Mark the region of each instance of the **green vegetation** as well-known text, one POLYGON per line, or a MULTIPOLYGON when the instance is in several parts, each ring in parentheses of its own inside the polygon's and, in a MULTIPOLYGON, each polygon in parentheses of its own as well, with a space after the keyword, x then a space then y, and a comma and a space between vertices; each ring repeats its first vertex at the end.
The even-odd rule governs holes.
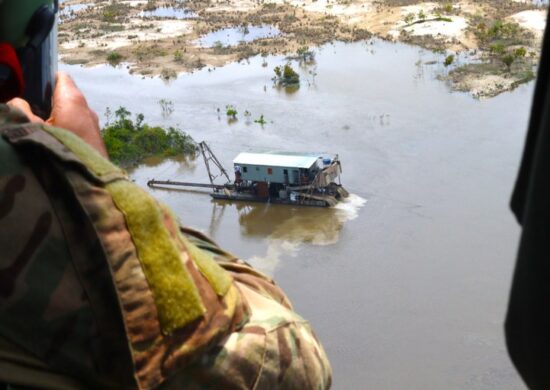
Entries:
MULTIPOLYGON (((102 130, 102 135, 110 157, 112 161, 126 167, 137 164, 146 158, 154 156, 170 157, 171 156, 184 155, 194 157, 197 151, 197 146, 191 137, 181 130, 171 127, 165 129, 161 127, 145 124, 143 114, 138 114, 134 122, 131 118, 132 113, 122 106, 114 112, 115 118, 113 123, 107 125, 102 130)), ((108 118, 111 114, 111 110, 108 108, 108 118)))
POLYGON ((504 64, 506 67, 508 72, 510 72, 513 63, 525 57, 527 52, 525 48, 521 47, 501 53, 503 55, 499 58, 504 64))
MULTIPOLYGON (((103 33, 116 32, 124 31, 125 29, 124 25, 120 24, 101 23, 103 24, 100 24, 99 28, 103 33)), ((95 36, 100 36, 99 34, 95 36)))
POLYGON ((449 55, 445 58, 444 63, 444 64, 446 67, 452 64, 453 63, 455 58, 454 55, 449 55))
POLYGON ((178 76, 176 71, 172 69, 166 68, 162 68, 160 76, 163 80, 167 81, 173 79, 177 79, 178 76))
POLYGON ((489 51, 493 54, 497 55, 501 55, 505 53, 505 47, 502 43, 498 42, 497 43, 491 44, 489 47, 489 51))
POLYGON ((165 119, 171 115, 173 113, 174 109, 174 103, 170 100, 164 99, 160 99, 159 102, 158 102, 161 108, 162 115, 165 119))
POLYGON ((413 25, 418 24, 429 22, 450 22, 454 21, 451 18, 442 16, 439 14, 435 15, 435 17, 427 19, 425 14, 421 11, 418 16, 418 20, 414 20, 414 14, 410 14, 406 15, 404 20, 406 24, 405 28, 413 25))
POLYGON ((436 15, 440 16, 442 15, 446 15, 459 14, 460 12, 460 5, 458 5, 455 9, 452 4, 452 3, 448 2, 443 4, 442 4, 434 9, 432 12, 436 15))
POLYGON ((500 43, 506 46, 517 44, 525 44, 527 39, 529 39, 533 36, 520 27, 517 23, 507 22, 500 20, 496 20, 491 23, 484 20, 479 20, 475 28, 474 33, 475 35, 481 43, 487 46, 497 43, 500 43))
POLYGON ((523 47, 521 47, 514 50, 514 56, 517 58, 522 58, 526 56, 527 52, 525 48, 523 47))
POLYGON ((112 52, 108 54, 106 58, 107 61, 111 66, 115 66, 119 64, 122 60, 124 58, 120 53, 116 52, 112 52))
POLYGON ((226 115, 232 119, 236 119, 236 117, 238 113, 235 107, 231 105, 227 105, 226 108, 226 115))
POLYGON ((503 91, 512 89, 535 78, 533 70, 536 65, 536 53, 531 55, 526 48, 533 46, 534 34, 517 24, 498 19, 492 21, 480 16, 475 16, 470 30, 477 38, 481 52, 481 63, 463 65, 449 72, 449 78, 463 90, 468 90, 473 77, 480 79, 489 75, 499 77, 504 81, 495 83, 494 88, 485 91, 481 96, 494 96, 503 91))
POLYGON ((156 58, 167 56, 169 52, 157 44, 153 42, 154 43, 142 43, 132 48, 132 54, 136 57, 138 61, 142 62, 143 61, 150 61, 156 58))
MULTIPOLYGON (((442 16, 441 11, 445 12, 445 8, 441 8, 443 9, 438 9, 434 10, 433 15, 429 19, 427 14, 422 9, 417 13, 419 14, 409 13, 404 17, 405 27, 408 27, 413 25, 418 24, 429 22, 435 22, 439 21, 446 22, 450 22, 454 21, 451 18, 442 16)), ((452 11, 452 5, 451 8, 452 11)))
MULTIPOLYGON (((506 70, 510 72, 514 63, 516 63, 522 68, 532 65, 528 61, 518 61, 526 56, 527 52, 523 45, 528 45, 533 37, 531 33, 521 28, 518 24, 499 20, 494 21, 491 23, 483 20, 479 20, 475 28, 474 33, 478 39, 482 48, 488 51, 490 61, 498 61, 505 66, 506 70)), ((523 71, 527 69, 520 69, 523 71)))
POLYGON ((297 50, 295 55, 291 55, 286 57, 287 60, 295 60, 300 62, 300 64, 311 64, 315 62, 315 52, 308 47, 310 46, 302 46, 297 49, 297 50))
POLYGON ((301 46, 297 51, 297 56, 301 58, 302 61, 309 62, 314 60, 315 54, 312 50, 310 50, 309 46, 301 46))
POLYGON ((510 72, 512 63, 515 61, 515 58, 513 54, 507 54, 501 57, 501 61, 506 65, 508 72, 510 72))
POLYGON ((273 79, 274 83, 279 86, 299 86, 300 82, 300 78, 299 74, 294 71, 290 64, 287 64, 282 67, 278 66, 273 69, 276 76, 273 79))
POLYGON ((176 50, 174 53, 174 61, 180 63, 183 61, 183 55, 181 51, 180 50, 176 50))
POLYGON ((116 1, 112 1, 103 7, 101 16, 103 21, 109 23, 120 22, 125 18, 128 13, 129 5, 116 1))
POLYGON ((263 126, 264 125, 268 122, 265 119, 263 114, 261 114, 259 119, 254 120, 254 122, 259 124, 263 126))
POLYGON ((227 54, 231 52, 231 47, 229 46, 224 46, 223 42, 218 40, 219 41, 215 41, 212 47, 213 52, 216 54, 227 54))

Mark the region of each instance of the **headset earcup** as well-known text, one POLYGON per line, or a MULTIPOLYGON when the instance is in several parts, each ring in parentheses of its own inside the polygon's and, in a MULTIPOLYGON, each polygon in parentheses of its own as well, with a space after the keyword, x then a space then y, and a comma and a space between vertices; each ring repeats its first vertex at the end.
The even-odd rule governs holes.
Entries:
POLYGON ((16 52, 12 46, 6 43, 0 43, 0 102, 5 102, 15 97, 22 96, 24 89, 24 80, 21 65, 16 52))

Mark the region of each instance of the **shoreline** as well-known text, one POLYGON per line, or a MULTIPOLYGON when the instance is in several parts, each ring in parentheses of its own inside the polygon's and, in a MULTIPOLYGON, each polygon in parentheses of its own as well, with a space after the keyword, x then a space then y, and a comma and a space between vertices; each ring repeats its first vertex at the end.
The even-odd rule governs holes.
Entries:
POLYGON ((446 54, 445 63, 451 65, 455 56, 465 52, 473 54, 477 63, 461 66, 440 77, 449 81, 453 90, 469 92, 478 99, 495 96, 534 78, 534 70, 540 56, 542 33, 545 25, 546 9, 532 4, 510 0, 504 3, 494 0, 484 0, 479 2, 461 1, 454 5, 410 0, 336 0, 255 2, 248 0, 201 0, 190 2, 155 0, 139 0, 114 2, 100 1, 90 4, 83 0, 70 0, 63 3, 59 37, 60 60, 68 64, 94 65, 128 63, 129 73, 166 79, 176 78, 178 74, 208 67, 213 68, 259 55, 294 55, 334 41, 355 42, 375 37, 390 41, 407 43, 446 54), (210 40, 208 45, 200 45, 200 38, 210 40))

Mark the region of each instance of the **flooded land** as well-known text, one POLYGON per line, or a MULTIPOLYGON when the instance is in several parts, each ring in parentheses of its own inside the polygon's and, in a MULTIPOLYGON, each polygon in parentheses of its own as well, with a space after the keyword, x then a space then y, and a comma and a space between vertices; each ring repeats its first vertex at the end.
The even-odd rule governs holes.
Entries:
MULTIPOLYGON (((305 208, 278 205, 216 202, 203 192, 148 189, 145 182, 152 178, 199 182, 209 181, 202 159, 152 159, 130 171, 132 179, 174 210, 182 223, 209 233, 218 243, 275 278, 290 296, 297 310, 313 324, 334 366, 334 389, 412 389, 512 390, 524 388, 507 357, 503 335, 503 322, 519 232, 508 205, 523 145, 534 82, 527 83, 491 99, 477 100, 468 93, 451 91, 444 77, 472 60, 466 55, 457 55, 452 67, 443 65, 447 54, 404 43, 374 38, 355 42, 318 43, 314 61, 290 60, 302 80, 299 90, 273 86, 273 68, 288 63, 287 54, 250 56, 247 60, 181 74, 171 81, 129 74, 127 66, 137 71, 141 63, 87 67, 62 64, 61 69, 72 74, 104 122, 110 119, 104 112, 123 106, 134 114, 143 113, 148 123, 182 128, 198 141, 206 140, 226 169, 231 170, 233 158, 240 152, 278 150, 338 153, 343 165, 342 183, 353 195, 335 208, 305 208), (232 105, 238 113, 235 120, 225 115, 225 106, 232 105), (160 101, 173 101, 173 111, 164 112, 160 101), (263 115, 264 125, 253 121, 263 115)), ((193 20, 188 39, 205 47, 187 49, 206 62, 212 41, 202 35, 220 30, 193 20), (199 24, 205 26, 201 34, 196 32, 199 24)), ((286 31, 284 25, 261 21, 253 24, 262 27, 252 33, 264 36, 286 31)), ((230 45, 233 33, 220 33, 215 39, 230 45)), ((401 7, 404 1, 384 2, 380 7, 401 7)), ((233 16, 235 3, 219 3, 233 16)), ((346 9, 335 2, 333 10, 346 9)))
POLYGON ((258 55, 303 55, 315 48, 330 42, 359 42, 374 37, 396 42, 405 42, 445 54, 441 60, 451 71, 442 73, 439 78, 450 82, 451 88, 472 93, 475 97, 492 97, 533 79, 540 52, 540 42, 546 19, 547 2, 539 0, 472 0, 427 2, 415 0, 136 0, 127 1, 87 0, 66 0, 61 3, 60 50, 62 60, 70 64, 126 64, 130 72, 167 79, 177 78, 180 73, 206 68, 210 69, 258 55), (468 59, 457 67, 456 58, 468 59))

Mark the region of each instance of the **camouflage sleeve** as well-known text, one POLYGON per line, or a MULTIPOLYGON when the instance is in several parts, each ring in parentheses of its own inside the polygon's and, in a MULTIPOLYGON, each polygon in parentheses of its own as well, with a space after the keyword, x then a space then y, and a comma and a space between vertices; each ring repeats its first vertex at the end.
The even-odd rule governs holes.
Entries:
MULTIPOLYGON (((125 343, 123 329, 117 321, 102 321, 105 327, 98 327, 96 320, 104 312, 110 310, 116 315, 116 304, 93 310, 89 302, 88 293, 80 281, 82 276, 74 266, 73 257, 67 244, 67 236, 72 233, 61 227, 59 211, 53 205, 51 195, 44 191, 44 184, 54 187, 58 197, 63 200, 63 187, 50 175, 45 174, 39 179, 24 156, 20 155, 4 138, 0 137, 0 238, 0 337, 5 341, 0 344, 0 381, 9 381, 31 386, 37 386, 36 380, 46 373, 51 378, 78 376, 93 384, 104 375, 116 377, 113 373, 119 369, 128 370, 127 366, 121 368, 118 362, 114 365, 99 362, 98 356, 118 353, 115 349, 125 343), (41 365, 29 364, 41 360, 41 365), (20 370, 4 368, 18 366, 20 370)), ((96 267, 98 263, 90 265, 99 282, 94 286, 106 299, 116 303, 108 283, 109 271, 106 267, 96 267)), ((30 125, 23 114, 0 104, 0 127, 13 124, 30 125)), ((93 255, 100 253, 101 248, 96 240, 88 241, 79 220, 72 222, 73 230, 78 230, 83 250, 93 255)), ((44 156, 38 153, 32 157, 39 163, 44 156)), ((62 205, 67 209, 76 206, 67 201, 62 205)), ((47 164, 42 163, 40 169, 46 169, 47 164)))
POLYGON ((198 231, 185 227, 180 227, 181 231, 192 242, 200 248, 211 253, 216 261, 225 269, 231 273, 235 281, 248 286, 266 297, 274 300, 286 308, 292 310, 292 305, 285 293, 277 286, 273 280, 264 274, 256 270, 243 260, 224 250, 217 246, 210 238, 198 231))
POLYGON ((216 260, 231 273, 250 310, 250 318, 243 328, 233 333, 221 342, 213 349, 199 358, 191 367, 178 375, 162 388, 171 389, 181 388, 200 389, 329 389, 332 381, 332 370, 326 354, 309 323, 293 311, 290 302, 282 290, 269 278, 234 256, 220 248, 212 241, 201 233, 188 228, 181 229, 199 247, 216 255, 216 260))

